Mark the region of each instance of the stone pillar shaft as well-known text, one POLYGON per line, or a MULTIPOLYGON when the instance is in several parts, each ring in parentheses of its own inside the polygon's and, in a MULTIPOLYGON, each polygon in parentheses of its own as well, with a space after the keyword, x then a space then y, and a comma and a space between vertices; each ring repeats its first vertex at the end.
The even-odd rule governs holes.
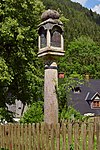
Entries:
POLYGON ((58 122, 58 105, 57 96, 56 89, 58 85, 58 75, 57 66, 56 62, 52 61, 48 62, 50 63, 47 62, 45 66, 45 75, 44 79, 45 77, 44 82, 44 122, 48 123, 49 124, 54 124, 58 122))

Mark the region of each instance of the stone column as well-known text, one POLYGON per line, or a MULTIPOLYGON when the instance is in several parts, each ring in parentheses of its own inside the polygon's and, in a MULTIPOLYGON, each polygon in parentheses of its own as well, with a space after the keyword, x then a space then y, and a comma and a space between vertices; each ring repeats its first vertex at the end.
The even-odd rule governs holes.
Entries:
POLYGON ((58 121, 58 105, 57 96, 56 89, 58 85, 58 76, 57 65, 55 61, 51 60, 50 60, 46 62, 45 67, 44 88, 44 122, 48 123, 49 124, 56 124, 58 121))
POLYGON ((63 25, 61 21, 59 20, 60 14, 55 10, 51 10, 49 9, 43 13, 41 17, 42 21, 39 25, 38 27, 39 41, 39 48, 38 57, 42 58, 45 63, 45 71, 44 88, 44 122, 50 124, 54 124, 58 123, 58 108, 57 93, 58 75, 57 69, 57 65, 56 63, 58 58, 64 56, 64 52, 63 33, 63 25))

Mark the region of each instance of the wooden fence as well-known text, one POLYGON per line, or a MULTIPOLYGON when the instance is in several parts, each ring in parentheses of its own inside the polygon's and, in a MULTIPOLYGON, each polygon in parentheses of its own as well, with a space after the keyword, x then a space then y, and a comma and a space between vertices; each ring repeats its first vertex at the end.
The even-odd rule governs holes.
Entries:
POLYGON ((59 123, 56 125, 48 125, 44 123, 38 124, 40 123, 34 124, 14 124, 0 125, 0 146, 1 150, 100 150, 100 123, 98 122, 61 122, 63 123, 59 123))

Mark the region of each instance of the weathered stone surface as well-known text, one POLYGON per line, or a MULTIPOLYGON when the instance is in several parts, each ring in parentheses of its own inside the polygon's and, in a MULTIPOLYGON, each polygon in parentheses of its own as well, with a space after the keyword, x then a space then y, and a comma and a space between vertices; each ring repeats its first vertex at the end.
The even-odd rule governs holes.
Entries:
POLYGON ((51 63, 49 63, 47 62, 45 66, 45 76, 44 83, 45 81, 44 86, 44 122, 45 122, 49 124, 54 124, 58 123, 58 103, 56 91, 56 87, 58 83, 58 77, 57 66, 56 61, 55 63, 52 59, 51 63))
POLYGON ((50 18, 55 19, 59 19, 60 14, 55 10, 51 10, 49 9, 43 13, 41 17, 42 20, 44 21, 50 18))

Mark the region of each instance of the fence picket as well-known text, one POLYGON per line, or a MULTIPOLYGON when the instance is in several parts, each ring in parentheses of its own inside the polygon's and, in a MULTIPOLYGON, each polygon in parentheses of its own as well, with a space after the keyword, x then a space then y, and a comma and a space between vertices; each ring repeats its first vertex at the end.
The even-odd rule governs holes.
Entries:
POLYGON ((89 123, 88 126, 88 148, 89 150, 93 150, 94 144, 94 128, 93 123, 89 123))
POLYGON ((70 121, 68 124, 68 150, 70 150, 73 143, 72 128, 72 123, 70 121))
POLYGON ((15 134, 14 138, 15 136, 14 140, 15 146, 15 150, 17 150, 17 133, 18 127, 17 129, 17 124, 15 124, 14 128, 15 126, 14 131, 15 134))
POLYGON ((51 127, 51 140, 50 138, 51 142, 51 150, 55 150, 55 125, 52 124, 51 127))
POLYGON ((50 150, 50 146, 52 150, 52 143, 51 145, 52 141, 52 135, 51 126, 49 124, 45 124, 45 150, 50 150))
POLYGON ((45 125, 44 123, 41 123, 41 150, 45 150, 45 144, 44 146, 45 140, 45 135, 44 131, 45 125))
POLYGON ((1 124, 0 127, 0 148, 2 145, 2 137, 1 132, 2 134, 1 124))
POLYGON ((59 122, 56 126, 56 150, 60 150, 60 125, 59 122))
POLYGON ((37 149, 40 150, 40 134, 39 123, 36 124, 37 137, 37 149))
POLYGON ((96 133, 97 139, 97 150, 100 150, 100 123, 97 123, 96 133))
POLYGON ((21 132, 20 130, 21 136, 21 150, 24 150, 24 125, 22 124, 20 124, 20 126, 21 132))
POLYGON ((5 138, 5 126, 2 126, 2 132, 3 130, 2 135, 2 148, 5 148, 5 141, 4 136, 5 138))
POLYGON ((11 124, 11 133, 12 145, 12 150, 13 150, 14 144, 14 131, 13 124, 11 124))
MULTIPOLYGON (((5 148, 8 148, 9 147, 9 143, 7 142, 9 142, 8 133, 8 125, 6 125, 5 128, 5 148)), ((1 130, 1 132, 2 132, 2 131, 1 130)))
POLYGON ((9 135, 10 141, 9 146, 9 150, 13 150, 13 129, 12 124, 9 124, 9 130, 10 134, 9 135))
POLYGON ((79 134, 79 123, 75 123, 74 126, 74 146, 75 150, 79 150, 80 143, 79 134))
POLYGON ((18 128, 17 130, 17 124, 15 124, 14 127, 14 140, 15 150, 17 150, 17 132, 18 128))
POLYGON ((86 135, 86 123, 83 122, 81 125, 81 140, 82 150, 86 150, 86 138, 87 140, 86 135))
POLYGON ((65 150, 66 150, 66 124, 64 122, 62 125, 62 149, 65 150))
POLYGON ((17 144, 18 149, 22 150, 21 149, 21 132, 20 134, 21 130, 20 125, 19 123, 17 127, 18 127, 17 139, 18 137, 17 144))
POLYGON ((25 150, 28 150, 28 126, 29 125, 25 124, 25 150))
POLYGON ((33 139, 32 143, 33 141, 33 150, 36 150, 36 135, 35 124, 33 124, 32 127, 33 139))

